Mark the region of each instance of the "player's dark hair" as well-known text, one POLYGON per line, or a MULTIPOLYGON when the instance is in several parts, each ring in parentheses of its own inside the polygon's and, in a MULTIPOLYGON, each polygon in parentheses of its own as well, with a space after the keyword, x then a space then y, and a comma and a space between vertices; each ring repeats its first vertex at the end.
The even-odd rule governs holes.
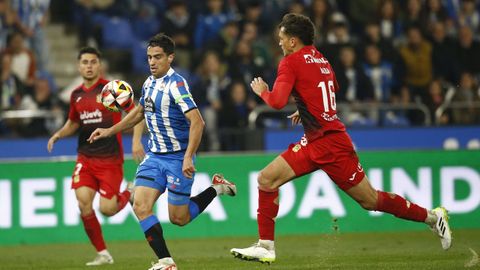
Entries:
POLYGON ((92 54, 96 55, 100 60, 101 58, 101 54, 99 50, 93 47, 84 47, 79 50, 79 51, 77 59, 80 60, 83 54, 92 54))
POLYGON ((281 22, 278 27, 279 29, 284 28, 284 33, 289 36, 296 37, 300 39, 304 45, 312 45, 314 40, 315 30, 313 22, 306 16, 299 14, 291 13, 287 13, 283 18, 281 22))
POLYGON ((162 48, 164 52, 168 55, 173 54, 175 50, 175 44, 173 40, 168 36, 162 33, 159 33, 153 37, 149 40, 147 46, 150 47, 158 47, 162 48))

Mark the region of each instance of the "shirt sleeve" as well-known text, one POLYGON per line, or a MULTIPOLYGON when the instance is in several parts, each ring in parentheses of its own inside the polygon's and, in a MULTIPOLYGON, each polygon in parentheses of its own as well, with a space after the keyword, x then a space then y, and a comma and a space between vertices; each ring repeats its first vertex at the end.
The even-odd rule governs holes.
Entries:
POLYGON ((142 87, 141 94, 141 95, 139 99, 139 103, 143 108, 145 104, 144 96, 145 94, 146 83, 145 81, 142 87))
POLYGON ((178 77, 172 84, 170 88, 171 88, 171 95, 176 105, 180 108, 183 113, 185 113, 197 107, 189 90, 189 88, 188 84, 184 78, 178 77))
POLYGON ((272 91, 266 91, 262 92, 261 97, 267 104, 273 108, 277 109, 281 109, 288 103, 289 97, 294 85, 295 81, 295 74, 293 70, 289 65, 285 57, 280 63, 278 69, 278 74, 273 87, 272 91))
POLYGON ((75 103, 73 99, 74 99, 74 95, 75 91, 71 93, 70 100, 70 105, 69 110, 68 119, 75 122, 79 122, 80 120, 79 114, 77 110, 76 110, 74 105, 75 103))

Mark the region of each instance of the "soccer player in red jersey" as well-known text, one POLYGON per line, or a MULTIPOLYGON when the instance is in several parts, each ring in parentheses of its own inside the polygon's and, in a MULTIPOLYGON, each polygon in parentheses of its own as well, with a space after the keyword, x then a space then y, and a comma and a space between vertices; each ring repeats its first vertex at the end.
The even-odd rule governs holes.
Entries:
MULTIPOLYGON (((101 54, 96 48, 86 47, 80 50, 78 56, 78 70, 83 79, 83 83, 71 93, 68 119, 62 128, 52 135, 48 142, 47 148, 50 153, 55 142, 64 137, 72 135, 78 130, 79 132, 76 164, 72 176, 72 187, 75 191, 84 227, 89 238, 98 253, 94 260, 85 265, 90 266, 113 263, 113 258, 107 250, 100 225, 92 206, 96 192, 100 192, 100 212, 107 216, 111 216, 123 209, 129 200, 134 185, 130 182, 124 191, 120 193, 120 186, 123 179, 123 152, 120 132, 114 137, 103 139, 90 144, 87 140, 92 131, 99 127, 110 127, 121 120, 121 113, 108 111, 101 103, 101 89, 109 82, 101 77, 101 54)), ((139 123, 134 129, 133 144, 132 148, 135 157, 139 159, 145 154, 141 142, 141 134, 143 130, 143 123, 139 123)))
POLYGON ((286 14, 279 26, 279 44, 285 56, 279 64, 277 77, 271 92, 267 84, 260 78, 255 78, 251 83, 251 89, 270 106, 276 109, 281 109, 287 104, 290 94, 294 97, 298 110, 289 116, 294 124, 303 124, 305 135, 298 143, 290 145, 288 149, 275 159, 261 171, 258 177, 259 195, 259 206, 257 212, 257 219, 259 235, 259 241, 251 247, 230 249, 233 255, 241 259, 271 263, 275 260, 274 237, 275 219, 278 213, 278 188, 284 184, 301 176, 320 169, 326 172, 336 185, 361 205, 364 209, 385 212, 403 219, 426 223, 440 236, 443 248, 448 249, 451 244, 451 237, 446 210, 442 206, 431 211, 409 201, 396 194, 376 190, 371 186, 358 158, 344 125, 337 116, 335 94, 339 89, 333 69, 327 59, 312 45, 315 31, 313 23, 308 17, 296 14, 286 14))

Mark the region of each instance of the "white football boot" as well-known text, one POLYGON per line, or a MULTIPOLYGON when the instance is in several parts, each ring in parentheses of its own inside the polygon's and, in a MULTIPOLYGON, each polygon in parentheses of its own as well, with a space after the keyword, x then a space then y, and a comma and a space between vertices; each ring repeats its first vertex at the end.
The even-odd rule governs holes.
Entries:
POLYGON ((437 221, 431 227, 432 231, 436 232, 440 238, 443 250, 447 250, 451 247, 452 241, 452 233, 449 226, 448 222, 449 218, 447 212, 447 210, 443 207, 438 207, 430 211, 437 217, 437 221))
POLYGON ((107 254, 97 254, 97 256, 93 259, 95 260, 86 263, 86 266, 96 266, 109 264, 113 264, 114 262, 114 261, 111 255, 107 254))
POLYGON ((175 263, 171 257, 167 257, 165 258, 159 259, 157 263, 152 263, 152 267, 147 270, 177 270, 177 267, 175 263))
POLYGON ((237 192, 237 189, 235 184, 234 183, 227 180, 220 174, 214 174, 212 178, 212 185, 216 190, 218 195, 222 195, 225 194, 231 196, 235 196, 237 192))
POLYGON ((247 248, 234 248, 230 250, 231 254, 240 259, 250 261, 255 261, 263 263, 267 263, 270 264, 274 262, 276 257, 274 248, 273 241, 267 240, 259 240, 258 242, 247 248))

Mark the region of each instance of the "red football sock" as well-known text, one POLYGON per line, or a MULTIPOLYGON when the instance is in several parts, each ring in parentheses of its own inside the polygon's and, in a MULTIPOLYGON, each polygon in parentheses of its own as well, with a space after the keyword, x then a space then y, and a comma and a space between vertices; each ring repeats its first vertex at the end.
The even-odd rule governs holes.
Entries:
POLYGON ((406 200, 402 197, 398 195, 381 191, 377 191, 378 196, 377 205, 377 211, 389 213, 403 219, 421 222, 424 222, 427 216, 427 210, 424 208, 417 205, 406 200))
POLYGON ((94 246, 98 252, 106 249, 106 246, 104 241, 100 224, 95 214, 95 212, 91 212, 93 213, 87 216, 81 216, 84 226, 84 228, 91 242, 94 246))
POLYGON ((124 190, 124 191, 118 194, 117 197, 117 204, 118 202, 117 212, 121 211, 126 205, 129 201, 130 195, 131 197, 131 192, 127 190, 124 190))
POLYGON ((278 201, 279 194, 278 190, 273 192, 267 192, 259 189, 259 204, 257 212, 257 218, 259 235, 260 239, 265 240, 274 240, 275 219, 278 213, 279 208, 278 201))

